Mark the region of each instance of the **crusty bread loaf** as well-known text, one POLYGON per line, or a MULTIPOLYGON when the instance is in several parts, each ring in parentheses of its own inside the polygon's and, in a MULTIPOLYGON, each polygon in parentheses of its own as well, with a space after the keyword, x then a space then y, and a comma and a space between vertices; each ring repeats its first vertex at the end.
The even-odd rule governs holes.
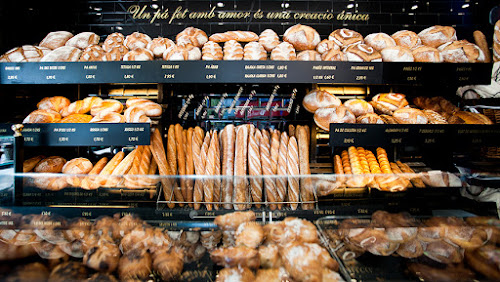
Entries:
POLYGON ((161 116, 162 112, 162 108, 161 105, 150 100, 141 98, 137 98, 133 97, 134 98, 129 98, 126 102, 127 109, 128 108, 135 107, 139 108, 145 112, 147 116, 152 117, 156 117, 161 116))
POLYGON ((41 160, 45 159, 45 156, 41 155, 39 155, 28 159, 23 162, 23 172, 31 172, 35 167, 41 160))
POLYGON ((326 39, 324 39, 317 45, 316 50, 319 53, 323 55, 323 54, 327 53, 331 50, 333 49, 336 50, 340 50, 340 46, 332 40, 326 39))
POLYGON ((103 61, 122 61, 124 57, 129 51, 124 45, 119 45, 121 46, 117 46, 113 47, 109 50, 108 50, 103 58, 103 61))
POLYGON ((45 110, 38 109, 30 113, 23 121, 23 123, 54 123, 60 121, 61 117, 61 115, 57 112, 49 109, 45 110))
MULTIPOLYGON (((62 169, 62 173, 67 174, 87 174, 92 170, 93 166, 93 165, 88 159, 84 158, 75 158, 71 160, 67 162, 66 162, 62 169)), ((75 176, 73 177, 67 177, 66 181, 67 179, 68 184, 74 187, 80 187, 80 184, 84 177, 80 176, 75 176)))
POLYGON ((234 169, 234 175, 239 177, 234 178, 234 204, 235 202, 234 209, 241 210, 247 207, 246 203, 250 200, 248 192, 247 183, 246 178, 242 178, 241 176, 247 176, 247 166, 248 146, 248 142, 249 126, 245 125, 241 125, 237 127, 236 134, 235 148, 234 169))
POLYGON ((164 60, 175 61, 197 60, 201 59, 201 52, 199 48, 191 46, 187 45, 189 46, 175 46, 166 50, 163 55, 164 60))
POLYGON ((226 42, 225 42, 223 50, 224 54, 223 60, 242 60, 244 55, 244 51, 243 48, 240 43, 239 43, 235 40, 230 40, 226 42))
POLYGON ((153 54, 150 50, 143 48, 136 48, 126 53, 123 57, 123 61, 149 61, 154 59, 154 55, 153 54))
POLYGON ((190 45, 196 47, 202 47, 208 40, 206 33, 202 30, 198 28, 190 27, 188 27, 184 29, 184 30, 177 34, 176 39, 177 45, 182 46, 186 46, 190 45))
POLYGON ((300 61, 322 61, 320 53, 314 50, 304 50, 306 51, 302 51, 297 54, 297 60, 300 61))
POLYGON ((266 60, 267 58, 267 53, 263 46, 258 42, 250 42, 245 45, 244 50, 244 54, 243 59, 246 60, 266 60))
POLYGON ((313 114, 317 109, 321 108, 336 107, 341 105, 342 103, 339 98, 332 94, 326 91, 318 89, 314 89, 307 94, 304 98, 302 104, 305 109, 313 114))
MULTIPOLYGON (((276 179, 277 194, 278 196, 277 200, 278 204, 277 205, 279 210, 283 206, 282 202, 284 202, 287 194, 288 180, 285 176, 288 174, 287 165, 288 150, 289 138, 286 132, 282 132, 280 136, 279 142, 279 146, 277 162, 277 170, 276 175, 281 176, 276 179)), ((276 134, 280 134, 276 131, 275 132, 276 134)))
POLYGON ((124 41, 124 45, 130 50, 133 50, 137 48, 146 48, 149 42, 153 41, 152 40, 148 35, 142 33, 136 32, 134 32, 126 37, 124 41))
POLYGON ((79 61, 85 61, 83 62, 92 61, 103 61, 104 55, 105 57, 106 53, 99 45, 91 45, 86 48, 83 51, 80 57, 79 61))
POLYGON ((112 48, 122 46, 124 46, 125 37, 123 34, 116 32, 107 36, 103 43, 102 48, 107 52, 109 52, 112 48))
POLYGON ((63 158, 58 156, 50 156, 40 161, 34 168, 34 172, 39 173, 60 173, 66 163, 66 159, 63 158))
MULTIPOLYGON (((250 179, 250 192, 253 202, 263 202, 263 187, 262 178, 258 177, 263 174, 262 170, 262 166, 260 152, 260 145, 262 138, 262 133, 251 124, 251 129, 249 133, 248 150, 248 175, 257 177, 250 179)), ((258 208, 262 207, 261 204, 254 205, 258 208)))
POLYGON ((382 60, 381 54, 378 51, 371 47, 365 44, 361 43, 357 44, 351 45, 350 46, 345 49, 344 48, 344 53, 346 56, 348 61, 369 62, 381 62, 382 60))
POLYGON ((98 97, 87 97, 82 100, 78 100, 72 103, 67 107, 62 109, 60 112, 63 117, 69 116, 71 114, 85 114, 89 112, 90 112, 91 108, 94 104, 102 102, 102 98, 98 97))
POLYGON ((221 46, 217 43, 212 41, 208 41, 203 45, 202 52, 202 60, 222 60, 223 58, 223 51, 221 46))
POLYGON ((89 46, 92 45, 96 45, 99 43, 100 37, 96 34, 92 32, 83 32, 78 34, 77 34, 68 40, 65 44, 67 46, 75 47, 80 49, 83 50, 89 46))
POLYGON ((373 113, 374 111, 373 107, 369 103, 364 100, 360 99, 352 99, 345 101, 343 105, 349 109, 356 117, 370 113, 373 113))
POLYGON ((167 49, 171 48, 171 47, 175 46, 175 43, 171 40, 167 38, 160 37, 156 37, 158 38, 154 38, 151 42, 149 42, 146 48, 150 50, 156 58, 161 58, 167 49))
POLYGON ((315 112, 314 116, 314 120, 317 125, 325 131, 329 131, 330 123, 356 123, 356 118, 353 113, 349 111, 346 107, 342 106, 337 107, 327 108, 320 108, 315 112))
POLYGON ((412 54, 414 58, 415 62, 443 62, 443 57, 440 51, 435 48, 427 46, 420 46, 413 49, 412 54))
POLYGON ((391 46, 393 47, 388 47, 381 50, 380 53, 384 62, 413 62, 414 60, 412 53, 410 50, 404 47, 398 46, 391 46))
POLYGON ((283 40, 293 45, 297 51, 310 50, 314 50, 321 40, 319 33, 313 28, 309 26, 305 25, 298 24, 291 27, 286 30, 283 36, 283 40))
POLYGON ((347 57, 346 56, 342 51, 336 49, 332 49, 325 53, 324 53, 321 57, 323 61, 347 61, 347 57))
POLYGON ((342 28, 344 29, 339 29, 335 30, 329 35, 328 39, 334 41, 341 49, 346 48, 349 46, 361 43, 365 42, 364 41, 363 36, 359 33, 355 31, 348 29, 342 28))
POLYGON ((259 43, 264 47, 267 52, 271 52, 280 42, 279 37, 272 29, 266 29, 260 34, 259 39, 259 43))
POLYGON ((464 111, 456 111, 448 120, 448 122, 452 124, 493 124, 493 123, 489 118, 484 115, 477 113, 468 112, 464 111))
POLYGON ((421 111, 417 109, 411 108, 404 108, 402 109, 395 110, 393 116, 400 124, 427 124, 428 120, 425 114, 421 111))
POLYGON ((120 101, 113 99, 105 99, 96 102, 91 105, 91 107, 90 112, 92 116, 98 115, 96 114, 103 112, 105 113, 110 112, 114 112, 120 114, 123 110, 123 105, 120 101))
POLYGON ((364 39, 365 44, 366 44, 374 48, 375 50, 380 51, 386 48, 396 46, 396 43, 394 39, 385 33, 374 33, 367 35, 364 39))
POLYGON ((438 47, 438 49, 441 53, 445 62, 456 63, 464 63, 468 62, 470 63, 481 62, 485 62, 485 56, 481 49, 476 45, 469 42, 465 40, 461 40, 457 41, 449 42, 438 47))
POLYGON ((412 50, 421 46, 422 42, 420 38, 415 32, 407 30, 403 30, 396 32, 390 36, 395 40, 395 41, 398 46, 404 47, 409 49, 412 50))
POLYGON ((291 44, 287 42, 282 42, 274 48, 271 52, 270 58, 271 60, 282 61, 289 61, 296 60, 296 54, 295 49, 292 44, 291 44))
POLYGON ((145 111, 138 107, 130 107, 132 108, 127 108, 124 112, 125 122, 130 123, 151 123, 151 119, 147 116, 145 111))
POLYGON ((14 48, 8 51, 3 55, 1 56, 5 62, 38 62, 45 54, 42 48, 30 45, 22 45, 24 46, 14 48))
POLYGON ((118 113, 114 112, 109 112, 105 111, 103 112, 99 112, 88 122, 93 123, 124 123, 126 118, 122 115, 118 113))
POLYGON ((91 115, 83 114, 70 114, 59 121, 59 123, 88 123, 91 121, 92 117, 91 115))
POLYGON ((424 109, 422 112, 425 114, 428 120, 428 123, 433 124, 448 124, 448 121, 443 116, 436 112, 432 110, 424 109))
POLYGON ((38 104, 37 102, 37 107, 38 109, 47 110, 52 110, 58 112, 64 108, 70 105, 70 101, 68 98, 61 96, 54 96, 52 97, 46 97, 42 99, 38 104))
POLYGON ((209 38, 209 40, 212 41, 219 43, 228 42, 226 41, 234 40, 240 42, 250 42, 259 40, 259 36, 253 32, 249 31, 226 31, 228 32, 212 34, 209 38))
POLYGON ((53 50, 58 48, 64 46, 69 39, 73 37, 73 34, 69 32, 65 31, 54 31, 56 32, 51 32, 40 42, 39 46, 41 47, 45 47, 53 50))
POLYGON ((82 52, 80 49, 74 47, 68 46, 63 46, 56 49, 49 53, 45 56, 40 59, 40 62, 75 62, 79 59, 82 52))
POLYGON ((408 104, 408 100, 407 102, 406 97, 404 94, 394 93, 381 93, 376 95, 372 98, 372 102, 374 102, 379 105, 381 105, 388 109, 388 110, 393 112, 394 111, 401 108, 406 107, 408 104))
POLYGON ((384 120, 379 117, 380 116, 374 113, 368 113, 357 117, 356 120, 357 123, 372 124, 383 124, 385 123, 384 120))
POLYGON ((457 39, 456 32, 454 28, 450 26, 442 26, 436 25, 427 28, 421 31, 418 35, 421 40, 423 44, 432 47, 437 48, 442 45, 449 42, 456 41, 457 39))

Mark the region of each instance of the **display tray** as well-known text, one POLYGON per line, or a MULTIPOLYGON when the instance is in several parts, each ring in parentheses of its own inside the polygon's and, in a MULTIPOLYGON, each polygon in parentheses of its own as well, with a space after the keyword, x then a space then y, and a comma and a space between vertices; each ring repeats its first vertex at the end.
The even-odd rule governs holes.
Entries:
POLYGON ((0 63, 0 84, 66 84, 109 83, 332 83, 355 84, 387 84, 420 85, 428 84, 441 85, 458 85, 489 84, 491 75, 492 63, 392 63, 369 62, 279 61, 156 61, 137 62, 86 62, 0 63))

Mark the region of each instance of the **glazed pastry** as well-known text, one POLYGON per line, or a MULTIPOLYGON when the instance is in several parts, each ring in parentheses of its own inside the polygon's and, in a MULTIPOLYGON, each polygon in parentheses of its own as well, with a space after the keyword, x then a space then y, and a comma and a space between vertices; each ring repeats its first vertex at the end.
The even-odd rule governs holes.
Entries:
POLYGON ((241 224, 245 222, 255 221, 256 217, 255 213, 252 211, 248 211, 244 212, 236 212, 228 213, 224 215, 220 215, 218 216, 214 219, 214 223, 218 226, 223 230, 233 230, 233 231, 237 230, 240 225, 241 224))
POLYGON ((121 253, 117 245, 111 241, 104 238, 101 238, 94 247, 90 248, 85 254, 83 258, 83 263, 88 267, 97 271, 109 272, 113 272, 117 269, 121 253))
POLYGON ((264 238, 264 232, 262 226, 256 222, 244 222, 238 227, 235 233, 235 246, 246 246, 250 248, 257 248, 262 242, 264 238))
POLYGON ((225 267, 247 267, 253 269, 257 269, 260 265, 260 261, 258 251, 249 247, 241 246, 236 247, 218 248, 212 251, 210 255, 211 260, 216 264, 225 267))
POLYGON ((175 280, 182 273, 184 262, 184 252, 181 248, 173 247, 171 248, 161 249, 153 253, 153 268, 160 276, 162 280, 168 281, 175 280))
POLYGON ((282 266, 280 254, 279 256, 279 250, 278 245, 274 244, 268 244, 266 245, 261 245, 258 249, 260 261, 260 264, 261 268, 277 268, 282 266))
POLYGON ((132 279, 138 279, 142 280, 146 279, 152 271, 152 260, 151 256, 147 251, 143 250, 136 249, 130 251, 123 254, 119 261, 118 270, 118 275, 121 280, 132 279))

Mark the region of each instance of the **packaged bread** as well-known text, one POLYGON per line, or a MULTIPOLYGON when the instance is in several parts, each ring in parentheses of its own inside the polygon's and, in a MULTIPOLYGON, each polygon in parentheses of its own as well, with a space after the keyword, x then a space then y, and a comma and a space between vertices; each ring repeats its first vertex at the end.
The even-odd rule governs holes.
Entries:
POLYGON ((336 107, 342 104, 339 98, 332 94, 326 91, 318 89, 316 89, 309 92, 304 98, 302 104, 304 108, 311 113, 315 113, 317 109, 321 108, 336 107))
POLYGON ((313 28, 309 26, 305 25, 298 24, 291 27, 286 30, 283 36, 283 40, 293 45, 295 50, 299 51, 308 50, 314 50, 321 40, 319 33, 313 28))
POLYGON ((73 34, 69 32, 65 31, 54 31, 56 32, 51 32, 40 42, 39 46, 41 47, 45 47, 53 50, 58 48, 64 46, 69 39, 73 37, 73 34))
POLYGON ((83 32, 74 36, 68 40, 65 44, 67 46, 75 47, 80 49, 83 50, 89 46, 92 45, 96 45, 99 43, 100 37, 96 34, 92 32, 83 32))

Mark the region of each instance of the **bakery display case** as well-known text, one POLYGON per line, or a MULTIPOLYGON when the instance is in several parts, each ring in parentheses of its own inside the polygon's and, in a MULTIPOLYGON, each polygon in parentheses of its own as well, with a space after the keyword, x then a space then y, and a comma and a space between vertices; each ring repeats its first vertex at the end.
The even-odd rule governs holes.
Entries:
MULTIPOLYGON (((402 1, 266 1, 240 2, 184 1, 174 7, 171 1, 88 1, 79 1, 66 12, 74 17, 65 28, 62 22, 36 26, 29 39, 0 34, 0 92, 6 100, 0 121, 0 281, 24 280, 285 281, 473 281, 498 280, 498 186, 498 102, 496 98, 469 100, 455 95, 456 90, 494 83, 497 68, 500 24, 492 11, 489 24, 483 14, 495 4, 448 1, 414 2, 402 1)), ((33 3, 30 12, 53 14, 44 7, 33 3)))

